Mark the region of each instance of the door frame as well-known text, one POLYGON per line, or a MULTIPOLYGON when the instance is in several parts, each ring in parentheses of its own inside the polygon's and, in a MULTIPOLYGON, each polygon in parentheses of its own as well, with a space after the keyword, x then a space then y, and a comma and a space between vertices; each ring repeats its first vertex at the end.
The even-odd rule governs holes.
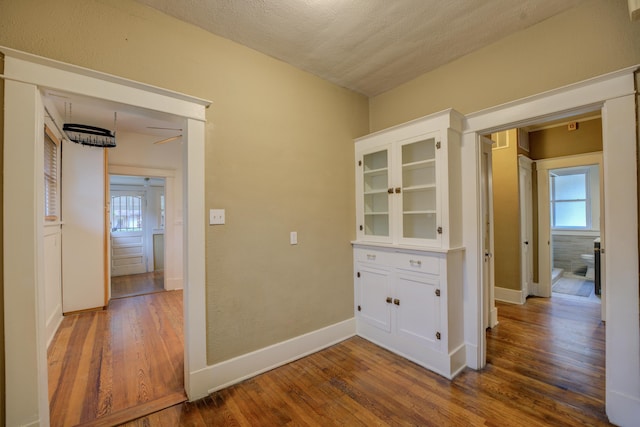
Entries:
POLYGON ((607 235, 606 256, 602 256, 602 264, 606 263, 606 280, 609 285, 606 290, 607 326, 608 331, 626 331, 606 334, 606 411, 611 422, 622 425, 631 424, 640 417, 640 366, 637 362, 640 358, 640 332, 638 299, 638 240, 636 114, 635 74, 639 67, 633 66, 625 69, 547 92, 467 115, 463 140, 463 163, 465 196, 463 200, 463 226, 466 230, 465 241, 467 260, 465 267, 465 313, 470 314, 465 319, 465 334, 467 345, 467 365, 476 369, 483 368, 486 355, 486 337, 482 328, 483 308, 481 234, 479 228, 481 215, 480 194, 481 173, 478 167, 480 135, 600 110, 603 118, 603 143, 605 199, 604 206, 607 235))
POLYGON ((186 122, 183 147, 184 201, 184 277, 185 388, 191 400, 206 396, 207 387, 197 374, 206 367, 205 256, 204 185, 204 171, 205 109, 210 105, 210 101, 178 93, 18 51, 0 46, 0 51, 4 56, 5 106, 4 137, 4 247, 11 247, 11 251, 4 250, 5 349, 6 384, 5 395, 7 425, 49 425, 46 330, 44 315, 43 233, 44 225, 42 167, 44 112, 41 91, 46 88, 80 95, 128 106, 152 114, 156 112, 182 117, 186 122))
MULTIPOLYGON (((495 327, 498 323, 498 311, 495 305, 495 277, 494 236, 493 195, 492 172, 492 149, 493 141, 481 135, 480 170, 482 175, 481 204, 481 215, 482 219, 481 226, 481 239, 483 251, 483 270, 482 281, 484 304, 483 321, 483 329, 495 327)), ((486 361, 481 362, 484 365, 486 361)))
MULTIPOLYGON (((537 169, 538 204, 538 241, 539 277, 538 284, 541 296, 550 297, 552 293, 551 277, 553 266, 551 247, 550 199, 549 186, 549 170, 556 169, 592 165, 598 165, 599 174, 600 220, 600 226, 601 247, 606 247, 606 242, 604 200, 604 177, 603 152, 598 152, 545 159, 536 161, 537 169)), ((606 321, 606 277, 606 272, 601 279, 602 292, 601 297, 601 320, 606 321)))
POLYGON ((533 183, 533 174, 532 170, 533 160, 523 155, 518 155, 518 165, 520 224, 520 228, 519 233, 521 249, 520 253, 521 255, 521 279, 522 301, 524 301, 530 294, 537 295, 534 291, 533 276, 533 183), (526 235, 522 235, 524 230, 526 235))

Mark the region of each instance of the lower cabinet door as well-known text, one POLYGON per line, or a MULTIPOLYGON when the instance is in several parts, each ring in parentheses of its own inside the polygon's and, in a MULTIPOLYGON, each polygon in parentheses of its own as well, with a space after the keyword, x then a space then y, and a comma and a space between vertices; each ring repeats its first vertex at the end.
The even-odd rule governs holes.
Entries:
POLYGON ((396 285, 394 303, 396 310, 396 332, 399 337, 407 338, 409 342, 439 350, 441 341, 440 330, 440 309, 439 282, 437 277, 425 275, 415 275, 399 273, 396 278, 395 285, 396 285))
POLYGON ((359 319, 387 332, 391 332, 391 303, 386 301, 390 294, 391 274, 389 270, 368 267, 366 266, 358 266, 358 276, 356 282, 356 307, 359 319))

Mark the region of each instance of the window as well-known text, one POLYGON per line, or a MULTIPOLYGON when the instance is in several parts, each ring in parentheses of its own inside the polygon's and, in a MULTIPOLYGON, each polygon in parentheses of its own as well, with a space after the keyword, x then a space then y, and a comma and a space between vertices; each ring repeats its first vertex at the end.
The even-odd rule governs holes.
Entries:
POLYGON ((59 141, 49 127, 45 126, 44 145, 44 207, 45 221, 58 221, 58 210, 59 176, 58 163, 59 141))
POLYGON ((568 168, 552 170, 550 172, 551 215, 552 225, 554 229, 592 229, 591 201, 590 192, 591 172, 589 167, 580 167, 578 168, 568 168))
POLYGON ((112 232, 123 232, 142 231, 142 195, 115 195, 111 197, 111 224, 112 232))

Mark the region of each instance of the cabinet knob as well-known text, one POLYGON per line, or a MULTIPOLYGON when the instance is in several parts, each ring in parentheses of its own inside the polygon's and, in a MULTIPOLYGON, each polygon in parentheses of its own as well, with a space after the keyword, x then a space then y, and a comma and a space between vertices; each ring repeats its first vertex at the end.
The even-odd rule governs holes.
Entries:
POLYGON ((396 187, 395 189, 395 193, 397 194, 401 193, 401 189, 400 187, 396 187))
POLYGON ((398 306, 400 305, 400 300, 396 298, 396 299, 393 300, 393 303, 398 306))
POLYGON ((411 266, 416 266, 420 267, 421 265, 421 261, 419 260, 410 260, 409 262, 411 266))
POLYGON ((389 194, 393 194, 393 190, 394 192, 393 188, 390 188, 387 190, 389 194))
POLYGON ((392 299, 391 297, 387 297, 386 299, 386 303, 390 303, 388 304, 392 303, 392 299))

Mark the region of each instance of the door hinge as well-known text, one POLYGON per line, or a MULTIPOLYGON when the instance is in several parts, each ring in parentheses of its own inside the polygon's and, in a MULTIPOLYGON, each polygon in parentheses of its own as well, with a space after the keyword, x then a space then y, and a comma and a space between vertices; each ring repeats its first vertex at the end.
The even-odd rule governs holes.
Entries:
POLYGON ((360 313, 361 309, 361 306, 359 305, 358 304, 357 309, 360 313))
POLYGON ((440 297, 440 289, 436 289, 435 291, 435 295, 439 297, 440 297))
POLYGON ((437 227, 437 232, 438 234, 442 234, 443 232, 443 230, 441 226, 439 227, 437 227))
POLYGON ((360 272, 357 272, 357 277, 360 278, 361 276, 360 272))
POLYGON ((436 143, 436 149, 440 149, 441 147, 441 143, 442 142, 438 141, 436 143))
POLYGON ((441 340, 441 334, 440 332, 436 332, 436 339, 441 340))

